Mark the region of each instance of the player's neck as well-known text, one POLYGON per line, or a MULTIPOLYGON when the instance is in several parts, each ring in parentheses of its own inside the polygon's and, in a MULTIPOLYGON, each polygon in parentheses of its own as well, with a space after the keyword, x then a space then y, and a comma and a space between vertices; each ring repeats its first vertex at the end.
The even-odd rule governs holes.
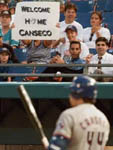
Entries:
POLYGON ((84 104, 84 102, 82 98, 77 99, 75 98, 71 98, 70 103, 71 107, 75 107, 79 105, 84 104))

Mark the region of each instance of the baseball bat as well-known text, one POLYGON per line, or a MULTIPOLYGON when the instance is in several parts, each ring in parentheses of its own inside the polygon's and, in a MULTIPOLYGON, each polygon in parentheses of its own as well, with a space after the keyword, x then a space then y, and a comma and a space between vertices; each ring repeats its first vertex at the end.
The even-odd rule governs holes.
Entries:
POLYGON ((38 134, 40 130, 41 140, 42 142, 45 148, 46 148, 50 145, 49 144, 47 137, 46 137, 41 123, 36 112, 31 99, 28 93, 23 85, 20 85, 18 88, 18 90, 19 94, 24 106, 27 113, 37 133, 38 131, 38 134))

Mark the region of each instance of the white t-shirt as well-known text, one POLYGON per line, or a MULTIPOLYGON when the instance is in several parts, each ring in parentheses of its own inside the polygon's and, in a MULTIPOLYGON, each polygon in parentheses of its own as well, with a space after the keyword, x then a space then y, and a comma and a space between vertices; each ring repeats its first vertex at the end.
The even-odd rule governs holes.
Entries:
MULTIPOLYGON (((65 44, 60 44, 57 49, 58 49, 59 53, 60 53, 62 58, 63 58, 66 50, 69 50, 70 44, 69 40, 68 42, 67 40, 65 44)), ((83 59, 89 54, 89 49, 85 43, 81 42, 80 41, 81 45, 81 49, 80 58, 83 59)))
MULTIPOLYGON (((77 39, 81 40, 82 42, 83 38, 83 28, 81 24, 75 21, 71 22, 73 23, 67 24, 64 22, 66 21, 62 21, 61 23, 60 21, 60 37, 67 37, 65 32, 65 28, 66 30, 67 26, 72 25, 74 25, 77 29, 78 34, 77 39)), ((67 38, 67 40, 68 40, 68 39, 67 38)))
POLYGON ((62 135, 67 138, 70 139, 70 142, 68 147, 67 150, 101 150, 99 149, 104 150, 104 146, 105 146, 108 139, 108 137, 110 129, 110 125, 105 115, 98 109, 93 105, 91 104, 81 104, 77 106, 69 109, 68 109, 61 114, 57 122, 56 127, 56 128, 53 135, 62 135))
MULTIPOLYGON (((88 27, 84 29, 83 32, 83 40, 89 48, 95 48, 96 46, 95 47, 95 42, 97 38, 96 34, 94 33, 92 37, 92 39, 93 40, 89 41, 91 34, 91 29, 93 28, 90 27, 88 27)), ((101 36, 106 38, 106 40, 107 38, 109 42, 111 36, 110 33, 109 29, 102 27, 101 27, 99 31, 99 32, 101 35, 101 36)))
MULTIPOLYGON (((113 64, 113 55, 106 52, 102 57, 101 62, 101 64, 113 64)), ((101 70, 103 73, 108 74, 113 74, 113 67, 102 67, 101 70)), ((98 58, 98 54, 94 55, 91 59, 90 64, 98 64, 98 60, 99 62, 98 58)), ((88 72, 90 73, 94 73, 94 71, 98 68, 96 67, 89 67, 88 72)))

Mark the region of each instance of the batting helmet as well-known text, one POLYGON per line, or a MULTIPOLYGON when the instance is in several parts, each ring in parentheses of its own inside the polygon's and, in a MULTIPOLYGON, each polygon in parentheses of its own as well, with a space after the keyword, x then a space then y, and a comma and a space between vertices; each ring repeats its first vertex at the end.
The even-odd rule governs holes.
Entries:
POLYGON ((87 76, 81 76, 83 75, 75 77, 74 76, 72 83, 71 87, 70 85, 71 93, 72 95, 77 98, 82 98, 95 99, 97 95, 96 83, 95 79, 92 78, 87 76))

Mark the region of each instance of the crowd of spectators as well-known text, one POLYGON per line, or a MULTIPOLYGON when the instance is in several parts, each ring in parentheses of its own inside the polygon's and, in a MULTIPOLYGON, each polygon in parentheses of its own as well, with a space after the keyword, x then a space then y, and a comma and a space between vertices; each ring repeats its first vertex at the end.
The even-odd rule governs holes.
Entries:
MULTIPOLYGON (((59 64, 59 67, 22 67, 14 68, 4 67, 0 67, 0 73, 18 73, 16 72, 25 73, 68 73, 75 73, 80 74, 84 73, 84 67, 74 66, 76 67, 60 67, 60 64, 87 64, 85 63, 92 64, 113 64, 113 55, 108 53, 110 48, 111 34, 109 28, 102 27, 102 22, 103 20, 101 11, 92 11, 90 19, 90 27, 83 28, 83 25, 76 21, 77 15, 77 6, 69 1, 59 0, 54 0, 60 2, 60 19, 58 25, 60 29, 60 36, 59 40, 20 40, 12 39, 12 30, 15 26, 14 24, 15 12, 16 4, 21 1, 45 1, 43 0, 0 0, 0 61, 2 64, 11 63, 18 63, 27 64, 31 63, 42 64, 59 64), (63 15, 64 20, 60 20, 63 15)), ((20 78, 22 79, 7 77, 9 78, 0 77, 0 81, 16 81, 14 80, 21 81, 56 81, 56 78, 44 78, 38 77, 20 78)), ((108 74, 113 75, 113 67, 91 67, 87 70, 89 74, 99 73, 100 74, 108 74)), ((57 81, 70 81, 71 78, 61 78, 57 81)), ((53 0, 47 0, 52 2, 53 0)), ((112 79, 109 80, 112 81, 112 79)))

